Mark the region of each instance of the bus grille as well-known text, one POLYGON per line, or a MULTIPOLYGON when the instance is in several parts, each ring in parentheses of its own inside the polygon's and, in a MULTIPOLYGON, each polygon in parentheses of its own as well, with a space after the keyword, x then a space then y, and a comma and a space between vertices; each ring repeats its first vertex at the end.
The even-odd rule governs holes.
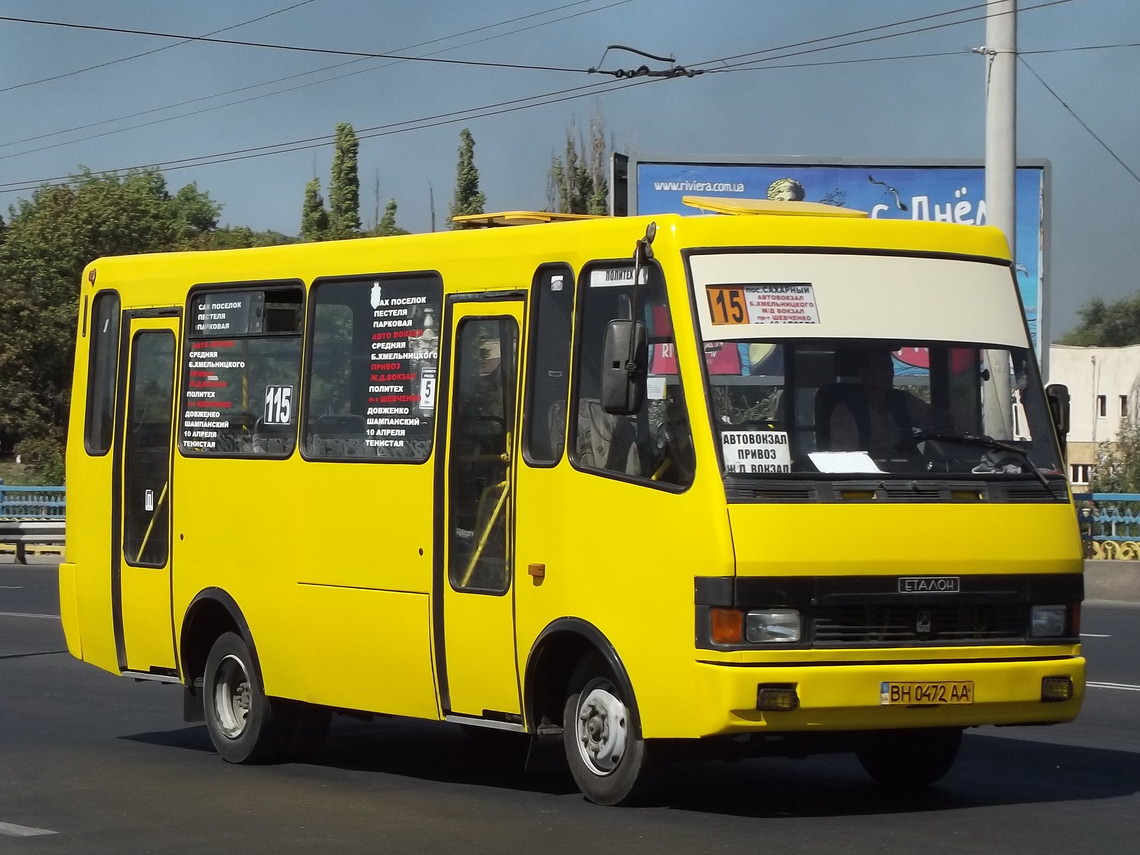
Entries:
POLYGON ((916 605, 906 604, 825 606, 817 609, 812 624, 813 640, 816 645, 878 644, 896 646, 900 644, 930 645, 965 644, 998 641, 1022 640, 1025 636, 1026 607, 1020 604, 976 604, 962 603, 950 605, 916 605))

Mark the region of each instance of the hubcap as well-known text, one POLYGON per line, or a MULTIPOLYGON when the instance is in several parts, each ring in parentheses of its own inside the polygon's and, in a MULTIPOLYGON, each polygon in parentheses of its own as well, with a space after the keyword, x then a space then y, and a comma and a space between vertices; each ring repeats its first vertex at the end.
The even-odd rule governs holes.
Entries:
POLYGON ((608 775, 616 769, 624 756, 628 736, 627 711, 622 701, 606 688, 598 687, 580 695, 577 719, 577 740, 580 754, 586 766, 598 775, 608 775))
POLYGON ((225 736, 231 739, 238 739, 246 727, 250 706, 250 681, 244 665, 241 660, 232 655, 227 655, 219 664, 214 691, 214 709, 219 727, 225 736))

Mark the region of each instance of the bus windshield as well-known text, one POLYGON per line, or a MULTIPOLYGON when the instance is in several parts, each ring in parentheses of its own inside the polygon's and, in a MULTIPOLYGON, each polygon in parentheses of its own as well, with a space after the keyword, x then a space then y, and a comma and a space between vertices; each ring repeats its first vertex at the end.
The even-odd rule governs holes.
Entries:
POLYGON ((726 476, 898 474, 911 478, 1021 476, 1039 480, 1059 470, 1058 453, 1032 354, 1026 348, 986 346, 977 343, 892 340, 787 338, 710 341, 703 343, 711 406, 726 476))
POLYGON ((1001 259, 778 250, 768 252, 706 251, 688 257, 706 368, 711 411, 725 476, 883 479, 884 475, 933 480, 1027 481, 1055 498, 1047 476, 1060 477, 1060 458, 1011 270, 1001 259))
POLYGON ((970 475, 1030 475, 1036 479, 1059 470, 1056 445, 1031 356, 1024 348, 986 348, 976 343, 805 339, 773 341, 711 341, 704 343, 710 401, 726 475, 896 473, 910 478, 970 475), (1008 370, 1008 386, 1002 389, 998 378, 1008 370), (1002 408, 1001 397, 1011 402, 1002 408))

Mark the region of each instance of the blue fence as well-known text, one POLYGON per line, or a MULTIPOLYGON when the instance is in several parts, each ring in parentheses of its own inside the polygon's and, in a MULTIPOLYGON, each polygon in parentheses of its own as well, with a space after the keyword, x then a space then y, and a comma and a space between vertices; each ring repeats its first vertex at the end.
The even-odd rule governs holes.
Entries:
POLYGON ((1074 493, 1081 533, 1086 545, 1086 553, 1089 557, 1108 559, 1140 559, 1140 493, 1074 493))
POLYGON ((27 520, 63 520, 65 516, 65 486, 42 486, 36 487, 0 485, 0 518, 27 520))

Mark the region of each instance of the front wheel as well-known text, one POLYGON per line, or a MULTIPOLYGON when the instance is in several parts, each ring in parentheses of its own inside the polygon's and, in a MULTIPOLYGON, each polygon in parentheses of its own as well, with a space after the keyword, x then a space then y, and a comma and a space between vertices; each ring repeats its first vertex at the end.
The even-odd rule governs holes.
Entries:
POLYGON ((629 804, 645 796, 647 787, 647 753, 645 743, 634 727, 629 707, 621 692, 609 678, 596 676, 584 681, 580 678, 572 681, 572 686, 580 688, 570 693, 565 703, 563 718, 563 735, 566 758, 573 777, 581 792, 592 802, 603 805, 629 804))
POLYGON ((880 784, 897 789, 923 787, 934 783, 946 775, 955 761, 961 744, 962 732, 959 728, 871 732, 867 735, 855 753, 866 772, 880 784))
POLYGON ((289 716, 275 706, 265 694, 251 651, 243 637, 228 631, 217 638, 207 658, 204 677, 204 709, 207 727, 218 753, 228 762, 249 764, 271 762, 279 758, 288 746, 291 730, 289 716))

